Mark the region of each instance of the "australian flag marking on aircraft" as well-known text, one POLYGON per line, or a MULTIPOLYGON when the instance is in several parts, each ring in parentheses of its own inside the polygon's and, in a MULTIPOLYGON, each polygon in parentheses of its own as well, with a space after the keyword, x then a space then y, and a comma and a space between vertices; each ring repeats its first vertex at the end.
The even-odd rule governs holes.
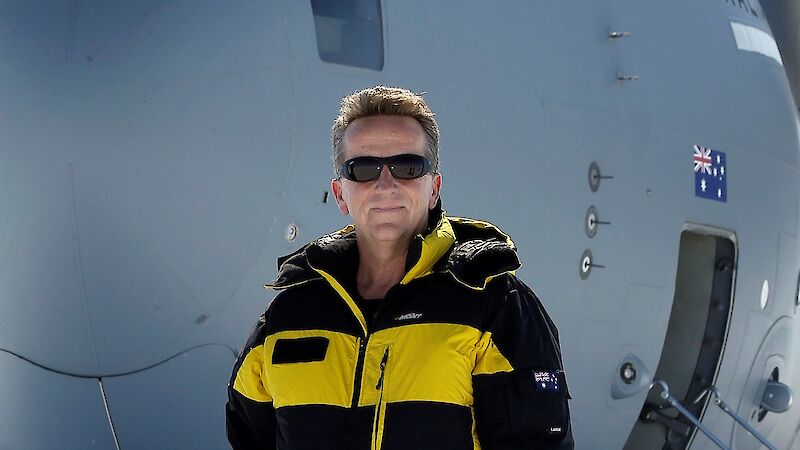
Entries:
POLYGON ((693 150, 693 158, 695 177, 695 196, 722 202, 727 202, 727 170, 726 153, 706 147, 695 145, 693 150))

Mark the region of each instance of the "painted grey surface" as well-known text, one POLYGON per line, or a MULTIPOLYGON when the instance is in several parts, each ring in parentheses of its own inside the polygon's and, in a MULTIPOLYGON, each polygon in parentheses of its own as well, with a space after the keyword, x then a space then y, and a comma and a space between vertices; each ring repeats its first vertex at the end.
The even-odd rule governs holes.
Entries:
POLYGON ((108 375, 141 369, 206 340, 201 331, 205 321, 219 314, 237 293, 265 243, 276 205, 289 157, 286 147, 290 117, 284 34, 280 17, 272 16, 268 4, 243 2, 237 7, 214 2, 124 3, 123 10, 103 2, 64 2, 60 10, 48 1, 36 8, 17 3, 4 4, 5 55, 15 52, 2 77, 8 114, 0 127, 5 138, 2 169, 5 186, 2 223, 5 254, 1 285, 8 300, 1 305, 3 346, 56 369, 92 375, 108 375), (44 320, 57 338, 47 346, 23 337, 44 320), (72 44, 66 49, 68 32, 44 27, 47 22, 71 19, 72 44), (239 27, 270 29, 252 36, 230 33, 239 27), (27 52, 20 51, 32 39, 27 52))
MULTIPOLYGON (((153 417, 141 416, 158 405, 216 405, 214 412, 171 416, 162 431, 193 429, 200 442, 223 442, 220 427, 204 426, 223 407, 216 375, 230 370, 231 361, 219 347, 206 347, 169 359, 199 345, 220 344, 237 350, 271 295, 260 287, 275 275, 274 258, 348 222, 325 197, 331 175, 329 130, 342 95, 380 82, 424 92, 442 127, 443 199, 448 213, 491 220, 515 238, 524 264, 519 274, 534 288, 559 326, 571 392, 574 430, 579 449, 621 449, 638 416, 647 391, 615 400, 610 394, 622 359, 632 353, 654 374, 661 353, 673 298, 680 234, 686 223, 704 224, 736 234, 739 256, 730 333, 716 383, 727 402, 747 418, 755 406, 769 354, 782 356, 783 380, 800 390, 795 298, 798 274, 798 125, 785 68, 765 56, 737 49, 729 23, 734 19, 768 31, 765 20, 726 0, 659 2, 626 0, 529 3, 382 2, 385 64, 381 72, 326 63, 319 59, 310 2, 281 0, 108 2, 104 1, 0 2, 0 348, 64 372, 104 378, 112 417, 118 418, 121 448, 136 448, 153 417), (730 170, 727 204, 694 198, 691 153, 695 144, 726 151, 730 170), (584 234, 584 212, 593 204, 607 221, 591 239, 584 234), (592 160, 612 177, 592 193, 585 175, 592 160), (589 248, 600 265, 585 282, 578 275, 579 257, 589 248), (186 390, 180 366, 209 372, 196 390, 186 390), (758 300, 765 279, 771 287, 766 309, 758 300), (132 397, 131 386, 153 386, 143 398, 132 397), (300 235, 289 243, 283 233, 294 223, 300 235), (777 325, 787 329, 779 340, 767 337, 777 325), (628 31, 631 36, 610 41, 609 31, 628 31), (638 75, 637 81, 617 82, 619 75, 638 75)), ((800 407, 756 424, 781 449, 797 441, 800 407)), ((738 448, 757 448, 739 434, 728 417, 710 408, 703 422, 738 448)), ((32 388, 41 383, 32 377, 13 379, 32 388)), ((699 436, 692 449, 713 448, 699 436)), ((0 442, 26 432, 5 430, 0 442)), ((57 435, 64 422, 50 421, 57 435)))
POLYGON ((115 444, 104 405, 98 379, 69 377, 51 372, 30 364, 12 355, 0 351, 0 432, 0 449, 54 449, 59 448, 82 449, 115 449, 115 444))
POLYGON ((796 104, 800 104, 800 26, 800 3, 792 0, 766 0, 762 1, 763 11, 769 22, 770 28, 778 44, 796 104))
POLYGON ((204 346, 186 352, 152 369, 134 374, 104 379, 104 387, 109 408, 113 413, 115 431, 122 449, 181 449, 222 448, 226 447, 224 404, 226 400, 226 384, 236 355, 223 346, 204 346))

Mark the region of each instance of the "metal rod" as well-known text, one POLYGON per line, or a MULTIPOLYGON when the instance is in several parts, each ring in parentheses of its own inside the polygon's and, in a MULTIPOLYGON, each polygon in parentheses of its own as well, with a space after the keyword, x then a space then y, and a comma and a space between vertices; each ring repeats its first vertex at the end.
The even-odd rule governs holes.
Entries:
POLYGON ((748 431, 753 436, 770 450, 777 450, 777 448, 770 443, 767 439, 756 430, 748 423, 731 409, 722 399, 719 391, 716 387, 712 386, 709 391, 715 396, 715 402, 720 408, 748 431))
POLYGON ((670 394, 668 385, 662 380, 656 380, 651 384, 651 388, 656 384, 661 386, 662 388, 661 398, 665 400, 685 417, 689 420, 699 429, 720 448, 724 450, 732 450, 724 444, 721 439, 714 434, 711 430, 706 427, 689 411, 680 404, 679 401, 670 394))
POLYGON ((716 386, 712 385, 703 390, 692 403, 697 404, 704 397, 708 394, 715 396, 714 401, 717 405, 721 409, 743 427, 760 442, 770 450, 777 450, 777 448, 773 445, 762 435, 756 430, 746 421, 737 414, 722 400, 720 392, 716 386))

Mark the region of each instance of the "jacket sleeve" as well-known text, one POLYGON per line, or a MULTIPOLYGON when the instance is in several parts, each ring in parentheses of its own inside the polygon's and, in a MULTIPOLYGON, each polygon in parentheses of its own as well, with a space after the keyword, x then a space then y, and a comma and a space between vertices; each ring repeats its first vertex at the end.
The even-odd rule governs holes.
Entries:
POLYGON ((263 376, 263 354, 267 328, 265 313, 255 326, 235 364, 228 388, 228 400, 226 406, 226 424, 228 440, 234 450, 245 449, 276 449, 276 419, 272 399, 263 376))
POLYGON ((499 302, 495 313, 482 337, 473 374, 474 410, 478 438, 484 450, 552 449, 569 450, 574 449, 568 403, 570 397, 563 370, 557 329, 533 291, 514 276, 509 275, 505 280, 497 280, 492 288, 499 302))

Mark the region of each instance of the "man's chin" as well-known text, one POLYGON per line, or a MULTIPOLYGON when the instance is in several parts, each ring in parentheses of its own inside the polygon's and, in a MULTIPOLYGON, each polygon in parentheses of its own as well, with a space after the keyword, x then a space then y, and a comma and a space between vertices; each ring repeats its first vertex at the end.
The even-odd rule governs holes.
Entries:
POLYGON ((396 242, 405 240, 409 241, 414 234, 406 227, 402 227, 397 224, 388 223, 387 223, 370 226, 370 234, 376 241, 388 243, 396 242))

